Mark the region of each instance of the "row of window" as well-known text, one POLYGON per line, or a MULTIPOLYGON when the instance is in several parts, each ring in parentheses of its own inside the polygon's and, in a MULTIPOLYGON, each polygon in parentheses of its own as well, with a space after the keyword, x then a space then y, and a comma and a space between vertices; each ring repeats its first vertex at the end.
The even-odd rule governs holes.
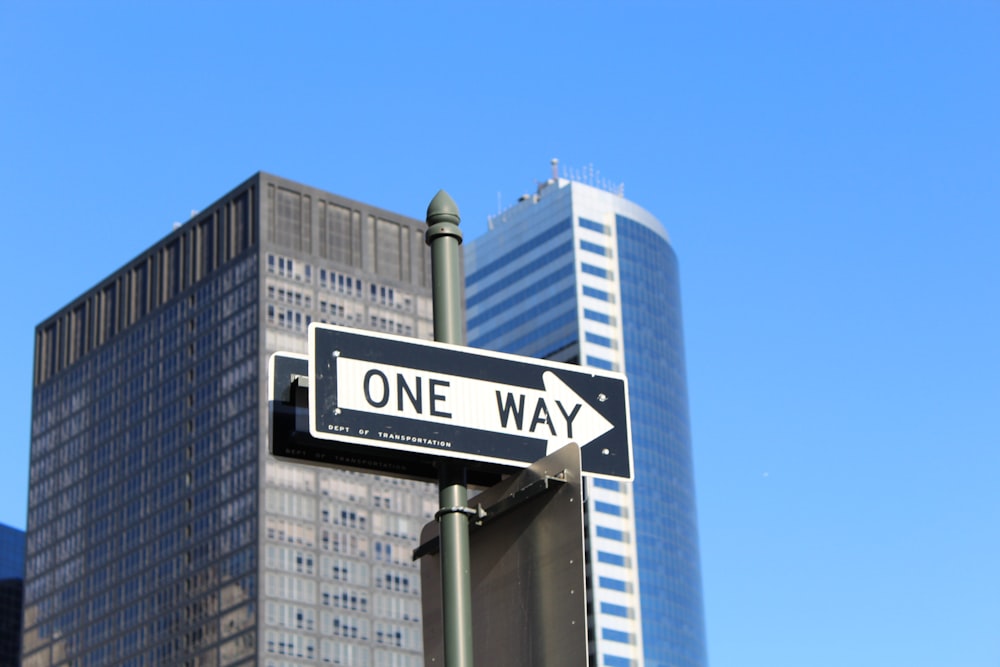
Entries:
POLYGON ((623 555, 607 552, 602 550, 598 550, 597 555, 599 562, 616 566, 627 567, 631 559, 623 555))
MULTIPOLYGON (((565 308, 572 303, 564 300, 561 304, 563 308, 561 312, 550 312, 541 325, 519 329, 508 329, 506 325, 502 325, 491 331, 483 334, 477 335, 470 339, 470 344, 476 347, 487 347, 501 352, 522 353, 524 346, 546 340, 551 335, 571 330, 573 342, 577 339, 576 332, 576 312, 571 308, 565 308), (514 335, 522 334, 513 339, 508 338, 513 330, 514 335)), ((536 354, 532 356, 541 356, 536 354)))
MULTIPOLYGON (((377 566, 370 570, 366 564, 322 559, 321 569, 337 568, 341 577, 317 583, 309 570, 308 555, 302 555, 302 571, 296 574, 282 573, 269 571, 265 573, 265 590, 269 599, 268 608, 269 619, 276 614, 292 614, 281 610, 296 609, 294 615, 297 620, 300 614, 306 613, 304 625, 287 619, 281 622, 271 619, 268 623, 308 629, 312 629, 313 622, 307 619, 315 618, 314 605, 358 612, 365 614, 371 612, 377 617, 407 621, 418 621, 420 613, 419 587, 405 569, 377 566), (369 591, 371 587, 389 592, 385 594, 375 592, 373 608, 369 604, 369 591), (353 565, 357 574, 353 581, 346 581, 350 576, 349 565, 353 565), (373 582, 366 577, 371 571, 373 582), (397 593, 408 594, 405 598, 397 593)), ((268 561, 269 568, 276 561, 268 561)))
POLYGON ((594 509, 598 512, 618 517, 625 516, 625 511, 622 506, 603 501, 594 501, 594 509))
MULTIPOLYGON (((496 322, 499 315, 517 312, 517 317, 508 320, 505 316, 501 329, 514 328, 518 323, 536 319, 555 308, 573 299, 575 295, 575 287, 571 284, 557 294, 538 302, 539 285, 551 288, 564 282, 570 283, 573 272, 572 264, 565 263, 556 267, 496 303, 468 318, 467 326, 470 331, 481 326, 496 322), (530 308, 523 308, 527 304, 531 304, 530 308)), ((484 339, 491 338, 490 334, 483 334, 484 339)))
POLYGON ((310 294, 295 290, 287 289, 283 287, 270 284, 267 285, 267 296, 268 300, 280 303, 287 303, 299 307, 312 308, 312 298, 310 294))
POLYGON ((321 315, 328 316, 336 320, 362 323, 364 316, 364 309, 362 305, 338 303, 333 301, 319 300, 319 308, 321 315))
POLYGON ((611 349, 617 348, 617 342, 611 339, 611 338, 588 331, 584 333, 586 342, 590 343, 611 349))
POLYGON ((586 274, 591 275, 608 280, 613 280, 614 275, 610 270, 584 262, 581 262, 581 271, 586 274))
POLYGON ((413 335, 413 328, 411 324, 397 321, 391 318, 381 317, 375 314, 371 314, 369 321, 369 328, 396 334, 411 336, 413 335))
POLYGON ((585 285, 582 288, 583 295, 589 297, 611 303, 615 302, 612 294, 606 291, 585 285))
MULTIPOLYGON (((288 656, 294 659, 289 661, 268 657, 264 663, 265 667, 299 667, 300 663, 297 659, 315 660, 326 664, 350 666, 361 665, 373 665, 373 667, 418 667, 424 663, 422 657, 412 649, 391 650, 384 648, 377 648, 373 651, 369 646, 341 639, 321 639, 317 656, 316 640, 292 634, 273 631, 265 634, 267 652, 272 655, 288 656)), ((383 644, 396 643, 386 640, 391 632, 383 630, 383 644)), ((402 634, 399 643, 403 644, 402 634)))
POLYGON ((629 644, 634 643, 634 638, 632 634, 627 632, 608 628, 602 628, 602 639, 629 644))
POLYGON ((272 516, 266 516, 264 521, 265 527, 265 536, 268 541, 293 544, 311 548, 315 546, 316 540, 316 530, 314 526, 305 524, 285 518, 272 516))
POLYGON ((585 319, 608 325, 614 325, 615 321, 613 317, 607 314, 590 309, 584 308, 584 317, 585 319))
POLYGON ((616 364, 608 360, 591 355, 586 355, 586 365, 604 370, 614 371, 618 369, 616 364))
POLYGON ((312 321, 311 315, 289 309, 277 309, 271 304, 267 304, 267 322, 293 331, 304 332, 312 321))
MULTIPOLYGON (((277 308, 272 304, 267 304, 267 322, 292 331, 304 332, 313 321, 311 315, 297 310, 277 308)), ((412 336, 414 331, 411 323, 398 321, 390 317, 383 317, 373 313, 369 319, 368 326, 372 329, 403 335, 412 336)), ((362 315, 360 311, 345 310, 343 305, 320 301, 320 313, 328 314, 335 320, 350 322, 361 324, 362 315)), ((319 320, 326 323, 326 317, 319 320)))
POLYGON ((360 298, 362 295, 362 284, 360 280, 348 275, 340 274, 324 269, 320 269, 319 274, 320 278, 319 283, 320 288, 335 291, 341 294, 352 295, 360 298))
POLYGON ((375 565, 373 573, 374 584, 376 588, 381 588, 385 590, 400 593, 419 595, 419 587, 415 580, 411 586, 410 574, 403 570, 375 565))
MULTIPOLYGON (((365 295, 364 283, 360 278, 319 268, 317 284, 319 288, 336 292, 343 295, 360 299, 365 295)), ((268 253, 267 260, 267 272, 281 277, 312 284, 313 269, 311 264, 306 263, 302 264, 302 273, 297 273, 294 259, 268 253)), ((400 309, 409 312, 413 310, 414 303, 412 297, 404 295, 397 299, 396 290, 391 286, 368 283, 368 299, 373 303, 400 309)), ((311 300, 310 295, 288 288, 268 284, 267 293, 269 299, 292 303, 309 308, 311 300)))
MULTIPOLYGON (((265 525, 270 539, 281 542, 285 541, 312 546, 315 542, 315 528, 301 523, 319 519, 320 522, 366 532, 371 529, 372 534, 415 540, 421 527, 421 521, 433 514, 432 502, 420 495, 400 490, 393 491, 381 490, 373 492, 371 500, 375 512, 370 512, 357 506, 363 501, 356 495, 349 496, 356 499, 352 504, 346 504, 320 499, 308 494, 312 485, 301 487, 307 494, 297 493, 278 488, 269 487, 265 491, 265 507, 268 513, 279 516, 269 516, 265 525)), ((269 484, 273 480, 269 471, 269 484)), ((358 493, 365 492, 359 488, 358 493)))
POLYGON ((390 619, 415 622, 420 620, 422 608, 420 599, 406 598, 397 595, 377 594, 374 597, 374 616, 390 619))
MULTIPOLYGON (((295 274, 295 260, 281 256, 277 256, 272 254, 268 254, 267 259, 267 272, 291 279, 302 280, 303 274, 295 274)), ((311 275, 312 267, 308 264, 304 264, 304 274, 306 278, 306 282, 311 282, 311 275)))
POLYGON ((612 254, 609 249, 603 246, 581 239, 580 242, 580 249, 583 251, 592 253, 604 257, 608 257, 612 254))
POLYGON ((624 580, 612 577, 604 576, 599 576, 599 587, 609 590, 619 592, 631 592, 631 586, 624 580))
POLYGON ((309 635, 302 635, 297 633, 268 630, 265 634, 265 650, 269 653, 313 660, 316 656, 316 646, 317 638, 309 635))
MULTIPOLYGON (((271 626, 302 630, 312 632, 318 630, 325 636, 333 635, 365 640, 369 638, 370 618, 349 614, 318 611, 312 607, 271 601, 266 604, 266 623, 271 626)), ((367 603, 362 597, 361 611, 366 611, 367 603)), ((343 609, 347 609, 347 595, 345 591, 343 609)), ((357 597, 351 607, 358 609, 357 597)))
MULTIPOLYGON (((539 234, 523 242, 500 257, 466 276, 466 288, 471 287, 484 278, 494 276, 502 269, 510 266, 521 258, 527 255, 533 250, 569 231, 571 227, 571 219, 567 218, 559 223, 549 226, 539 234)), ((526 267, 518 267, 518 273, 523 274, 530 273, 535 269, 563 256, 566 248, 557 248, 536 259, 526 267)), ((480 294, 480 299, 488 295, 490 290, 483 290, 480 294)), ((472 307, 478 300, 468 302, 467 307, 472 307)))

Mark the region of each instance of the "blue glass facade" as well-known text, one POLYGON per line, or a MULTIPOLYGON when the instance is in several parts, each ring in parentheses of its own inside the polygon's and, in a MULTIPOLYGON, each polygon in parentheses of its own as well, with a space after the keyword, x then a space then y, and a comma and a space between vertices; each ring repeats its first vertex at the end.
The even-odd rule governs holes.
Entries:
POLYGON ((698 541, 677 259, 668 242, 646 226, 620 215, 616 217, 625 359, 629 385, 634 461, 638 473, 634 482, 637 539, 639 552, 646 667, 700 666, 706 664, 698 541))
POLYGON ((572 250, 573 231, 570 218, 564 218, 546 226, 510 248, 502 248, 495 258, 469 272, 466 280, 467 298, 466 306, 472 313, 466 323, 470 331, 479 330, 470 344, 479 347, 543 358, 572 344, 577 339, 576 288, 572 250), (496 277, 505 274, 521 276, 532 276, 530 280, 512 279, 498 287, 496 277))
POLYGON ((707 664, 677 258, 660 222, 625 198, 574 182, 554 178, 541 186, 536 197, 524 200, 497 217, 490 233, 465 245, 469 345, 626 372, 628 379, 635 477, 632 485, 596 479, 590 485, 588 546, 593 607, 591 622, 592 664, 656 667, 703 667, 707 664))

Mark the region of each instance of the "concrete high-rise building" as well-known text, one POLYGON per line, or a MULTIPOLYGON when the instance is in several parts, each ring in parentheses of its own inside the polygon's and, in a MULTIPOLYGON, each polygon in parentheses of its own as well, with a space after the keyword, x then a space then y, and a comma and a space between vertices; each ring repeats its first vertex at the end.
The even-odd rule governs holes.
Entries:
POLYGON ((24 570, 25 532, 0 523, 0 665, 18 665, 20 653, 24 570))
POLYGON ((652 215, 617 192, 557 176, 554 160, 552 178, 512 207, 491 219, 489 232, 464 246, 468 340, 472 346, 625 372, 628 378, 635 476, 633 484, 594 479, 588 485, 587 524, 591 664, 612 667, 702 667, 707 665, 677 260, 664 226, 652 215))
POLYGON ((433 337, 429 250, 424 241, 425 223, 259 172, 38 326, 36 336, 22 657, 25 667, 48 665, 256 665, 278 667, 319 664, 416 666, 422 664, 420 576, 410 556, 422 526, 437 510, 436 487, 421 482, 278 461, 267 453, 266 361, 274 351, 305 353, 307 325, 321 321, 429 339, 433 337))

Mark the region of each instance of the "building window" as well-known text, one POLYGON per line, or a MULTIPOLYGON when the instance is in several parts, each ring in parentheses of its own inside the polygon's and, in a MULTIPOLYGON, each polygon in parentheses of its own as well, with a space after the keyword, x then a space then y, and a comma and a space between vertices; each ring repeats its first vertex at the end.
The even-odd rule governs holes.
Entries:
POLYGON ((599 587, 610 590, 622 592, 627 592, 627 585, 625 581, 609 577, 605 577, 599 577, 599 587))
POLYGON ((592 483, 595 487, 607 489, 615 491, 621 491, 621 485, 618 481, 601 478, 593 478, 592 483))
POLYGON ((606 370, 614 370, 614 364, 611 362, 597 357, 591 356, 587 356, 586 361, 588 366, 590 366, 606 370))
POLYGON ((610 325, 612 322, 611 316, 589 309, 584 309, 584 318, 587 319, 604 324, 610 325))
POLYGON ((590 332, 585 332, 585 338, 587 342, 609 348, 615 348, 613 341, 610 338, 590 332))
POLYGON ((581 250, 603 256, 609 256, 610 254, 609 250, 602 246, 581 239, 580 246, 581 250))
POLYGON ((592 230, 604 234, 608 232, 606 225, 598 222, 580 217, 578 221, 581 228, 592 230))
POLYGON ((623 512, 621 507, 610 503, 599 501, 595 501, 595 511, 615 516, 622 516, 623 512))
POLYGON ((610 641, 614 641, 624 643, 631 643, 631 636, 629 633, 607 628, 602 628, 602 638, 610 641))
POLYGON ((598 551, 598 560, 599 562, 622 567, 626 567, 626 558, 623 556, 602 551, 598 551))
POLYGON ((606 279, 611 279, 612 277, 611 272, 605 269, 586 263, 582 263, 581 268, 582 272, 591 275, 606 279))
POLYGON ((605 538, 621 542, 625 542, 624 532, 604 526, 598 526, 596 531, 598 537, 605 538))
POLYGON ((584 285, 583 290, 584 296, 587 296, 608 302, 612 302, 612 297, 608 292, 584 285))
POLYGON ((625 618, 629 618, 630 616, 629 609, 624 606, 606 602, 602 602, 600 606, 601 613, 604 614, 625 618))

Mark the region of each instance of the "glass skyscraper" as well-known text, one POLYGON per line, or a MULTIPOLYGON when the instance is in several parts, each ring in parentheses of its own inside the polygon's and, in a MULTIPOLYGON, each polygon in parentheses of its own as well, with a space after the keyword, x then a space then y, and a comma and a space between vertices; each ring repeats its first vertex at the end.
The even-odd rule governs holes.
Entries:
POLYGON ((491 219, 489 232, 465 245, 466 299, 469 345, 626 372, 629 384, 635 478, 633 485, 593 479, 588 486, 587 522, 591 665, 614 667, 702 667, 707 665, 677 260, 664 226, 648 212, 617 193, 553 174, 533 196, 522 197, 517 204, 491 219))
POLYGON ((0 523, 0 665, 18 665, 20 651, 24 566, 25 532, 0 523))
POLYGON ((312 320, 433 339, 429 250, 424 242, 425 223, 259 172, 39 325, 36 334, 22 657, 25 667, 49 665, 191 666, 244 665, 279 667, 324 664, 414 667, 422 664, 420 576, 410 556, 422 526, 437 510, 436 487, 420 482, 275 460, 267 451, 267 360, 274 351, 306 353, 306 328, 312 320))

